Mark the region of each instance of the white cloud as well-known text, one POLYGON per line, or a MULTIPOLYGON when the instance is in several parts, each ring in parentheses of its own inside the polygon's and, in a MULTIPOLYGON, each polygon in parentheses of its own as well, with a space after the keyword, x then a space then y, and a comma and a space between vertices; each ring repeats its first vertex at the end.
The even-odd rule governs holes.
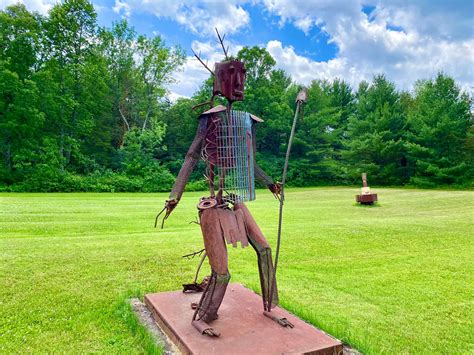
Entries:
POLYGON ((435 0, 417 0, 416 2, 404 0, 385 0, 377 3, 376 13, 383 11, 388 20, 398 24, 410 31, 415 31, 421 35, 426 35, 435 38, 439 38, 449 40, 456 40, 472 38, 474 31, 474 2, 467 0, 453 0, 449 1, 435 0))
POLYGON ((97 14, 99 14, 103 13, 103 12, 108 10, 108 7, 104 5, 101 5, 93 2, 92 4, 97 14))
POLYGON ((184 98, 188 98, 188 96, 181 95, 174 92, 169 92, 167 96, 169 100, 173 103, 174 103, 179 99, 184 98))
POLYGON ((0 10, 6 8, 6 7, 17 3, 21 3, 25 5, 29 11, 36 11, 42 14, 46 14, 48 11, 56 2, 55 0, 0 0, 0 10))
MULTIPOLYGON (((433 77, 439 70, 453 76, 466 89, 474 84, 474 38, 473 3, 468 1, 441 2, 437 1, 423 1, 411 2, 398 0, 392 1, 384 0, 372 1, 375 8, 369 18, 362 10, 362 2, 356 1, 349 2, 345 0, 323 1, 264 0, 266 8, 272 13, 280 17, 280 21, 292 23, 307 34, 313 26, 320 26, 339 49, 335 59, 319 62, 297 55, 292 47, 284 47, 279 41, 270 41, 266 47, 275 58, 278 66, 288 71, 298 82, 307 83, 313 78, 328 79, 340 77, 355 85, 363 79, 370 80, 374 74, 383 73, 401 88, 410 89, 416 79, 433 77)), ((370 1, 365 1, 366 6, 370 1)))
POLYGON ((129 5, 124 1, 116 0, 115 2, 115 6, 112 8, 115 13, 120 14, 123 16, 121 17, 129 18, 131 14, 131 9, 129 5))
POLYGON ((160 17, 170 18, 183 26, 195 34, 203 36, 215 35, 214 28, 218 28, 221 33, 226 33, 230 34, 235 33, 248 26, 250 21, 250 17, 248 13, 241 5, 246 0, 212 1, 208 1, 200 2, 188 0, 178 0, 174 1, 166 0, 115 0, 115 4, 114 11, 129 17, 132 12, 148 12, 160 17))
POLYGON ((344 59, 338 58, 330 60, 327 62, 316 62, 295 53, 295 52, 292 46, 284 47, 280 41, 273 40, 268 43, 266 48, 276 61, 278 66, 291 74, 294 79, 299 83, 307 85, 314 79, 325 79, 338 77, 344 75, 346 80, 352 82, 357 82, 358 78, 351 78, 354 80, 349 80, 345 74, 351 71, 344 59))
MULTIPOLYGON (((284 45, 278 40, 268 41, 266 48, 276 60, 279 67, 287 71, 298 82, 307 84, 314 79, 333 79, 337 77, 344 79, 356 87, 361 80, 370 80, 376 74, 383 73, 401 89, 412 89, 415 80, 433 77, 438 71, 442 71, 454 77, 466 90, 474 84, 474 36, 473 3, 468 1, 457 1, 445 2, 433 0, 422 0, 415 2, 403 0, 370 0, 366 1, 328 0, 261 0, 268 11, 280 18, 280 25, 289 22, 307 34, 317 25, 329 36, 329 42, 334 43, 338 49, 336 57, 330 60, 318 62, 296 53, 293 47, 284 45), (369 17, 362 10, 363 4, 375 6, 369 17)), ((200 65, 195 59, 193 64, 189 61, 184 70, 183 77, 188 83, 182 92, 189 97, 207 75, 203 68, 204 76, 197 76, 194 87, 190 82, 195 80, 190 77, 196 74, 193 70, 199 70, 200 65)), ((218 52, 213 43, 195 42, 192 47, 209 59, 218 52)), ((175 90, 181 91, 181 84, 177 84, 175 90)), ((229 17, 233 24, 239 21, 229 17)), ((189 16, 183 15, 183 23, 189 16)), ((231 6, 236 6, 236 2, 230 2, 231 6)), ((195 32, 199 25, 193 25, 195 32)), ((237 25, 235 31, 241 29, 237 25)), ((211 62, 219 59, 212 58, 211 62)))
POLYGON ((374 61, 363 61, 355 62, 343 56, 324 62, 313 61, 303 56, 297 55, 292 47, 284 47, 280 41, 270 41, 267 45, 267 49, 277 62, 277 66, 287 71, 297 82, 308 85, 313 79, 329 79, 340 78, 345 80, 355 87, 363 80, 370 81, 374 75, 384 73, 402 89, 411 89, 416 79, 424 79, 433 77, 440 70, 454 76, 465 90, 469 90, 473 83, 472 60, 472 48, 474 48, 474 41, 459 45, 444 43, 431 43, 413 54, 414 60, 386 62, 378 63, 374 61))
POLYGON ((175 72, 173 76, 177 82, 167 86, 170 93, 168 97, 173 101, 180 97, 191 97, 194 93, 205 80, 209 77, 209 73, 199 62, 196 58, 192 57, 187 57, 186 62, 180 71, 175 72))
MULTIPOLYGON (((383 73, 400 88, 410 89, 416 79, 433 77, 440 70, 452 76, 466 89, 474 85, 474 2, 462 0, 443 1, 439 0, 297 0, 206 0, 201 2, 190 0, 115 0, 114 11, 126 17, 143 12, 155 14, 158 18, 167 18, 175 21, 196 35, 211 39, 211 42, 193 42, 192 48, 211 64, 222 59, 221 49, 215 42, 214 28, 218 27, 221 33, 236 34, 250 27, 250 16, 243 4, 263 4, 267 11, 279 18, 280 24, 291 23, 308 35, 315 26, 319 27, 337 47, 336 57, 327 61, 315 61, 298 54, 288 43, 283 44, 276 39, 267 43, 267 49, 275 57, 278 66, 286 70, 299 82, 308 83, 312 78, 329 79, 339 77, 348 81, 355 86, 363 79, 370 80, 374 74, 383 73), (368 16, 362 11, 363 5, 374 6, 372 13, 368 16)), ((175 74, 180 83, 170 87, 173 92, 179 95, 190 96, 209 74, 196 59, 190 56, 182 71, 175 74)), ((46 13, 57 0, 20 0, 31 10, 46 13)), ((17 2, 17 0, 0 0, 0 9, 17 2)), ((230 46, 235 52, 242 47, 234 44, 230 46)), ((308 37, 308 47, 313 43, 308 37)), ((252 21, 262 21, 258 17, 252 21)))

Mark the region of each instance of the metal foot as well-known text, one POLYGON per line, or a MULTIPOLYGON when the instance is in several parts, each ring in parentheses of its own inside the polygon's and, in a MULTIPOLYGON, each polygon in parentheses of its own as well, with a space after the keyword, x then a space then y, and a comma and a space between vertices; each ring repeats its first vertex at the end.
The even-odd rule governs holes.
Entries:
POLYGON ((270 312, 266 311, 263 312, 263 313, 266 317, 271 319, 276 322, 280 325, 284 327, 294 328, 294 325, 284 317, 280 317, 282 318, 276 316, 270 312))
POLYGON ((202 292, 206 289, 208 282, 209 284, 210 277, 208 276, 206 276, 201 283, 198 284, 195 280, 193 283, 187 284, 183 284, 183 293, 198 293, 202 292))
POLYGON ((183 284, 183 293, 196 293, 203 292, 205 288, 200 284, 194 283, 190 283, 192 284, 183 284))
POLYGON ((212 337, 219 337, 220 335, 220 333, 218 332, 207 324, 207 323, 201 320, 194 320, 196 321, 192 321, 192 324, 201 334, 206 335, 212 337))

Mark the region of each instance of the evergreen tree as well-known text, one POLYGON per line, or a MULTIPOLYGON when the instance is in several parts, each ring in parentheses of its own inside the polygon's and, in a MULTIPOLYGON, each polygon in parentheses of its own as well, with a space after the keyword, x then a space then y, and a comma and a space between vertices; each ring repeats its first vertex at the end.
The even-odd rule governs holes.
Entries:
POLYGON ((308 89, 309 101, 305 107, 305 115, 295 139, 295 157, 301 156, 299 171, 304 171, 306 175, 304 179, 313 183, 318 180, 323 183, 340 184, 344 183, 347 175, 347 168, 341 158, 343 147, 342 141, 347 128, 347 120, 353 108, 354 98, 350 86, 342 80, 335 80, 331 83, 326 81, 313 81, 308 89))
POLYGON ((415 173, 410 182, 416 185, 425 186, 434 186, 442 184, 461 184, 472 179, 473 173, 472 159, 473 151, 468 149, 469 130, 472 125, 470 114, 470 104, 467 94, 462 94, 452 78, 441 73, 433 80, 420 81, 417 85, 414 103, 408 115, 409 127, 406 146, 408 151, 410 163, 415 173))
POLYGON ((354 112, 349 119, 346 139, 344 140, 346 148, 344 152, 344 157, 350 169, 349 175, 353 178, 354 182, 360 180, 360 173, 367 172, 373 184, 405 184, 406 170, 406 155, 404 141, 404 130, 406 126, 406 109, 402 103, 400 94, 396 90, 394 84, 390 82, 381 74, 373 78, 372 85, 362 82, 357 93, 357 101, 354 112))

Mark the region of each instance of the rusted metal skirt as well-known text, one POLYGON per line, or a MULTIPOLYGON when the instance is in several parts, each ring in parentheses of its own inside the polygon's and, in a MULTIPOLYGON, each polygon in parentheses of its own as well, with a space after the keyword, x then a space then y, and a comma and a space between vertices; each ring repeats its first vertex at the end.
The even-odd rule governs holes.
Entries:
MULTIPOLYGON (((222 206, 218 206, 216 200, 213 198, 206 198, 202 197, 197 207, 200 211, 201 227, 204 231, 208 227, 207 224, 211 223, 215 225, 215 222, 211 222, 211 220, 215 221, 217 219, 218 228, 227 244, 231 244, 236 248, 239 241, 243 247, 248 246, 249 242, 247 237, 248 231, 246 224, 246 220, 244 210, 237 208, 232 209, 227 206, 229 205, 222 206), (204 221, 201 217, 205 210, 208 210, 210 221, 207 217, 204 221)), ((218 233, 217 230, 211 233, 218 233)))
POLYGON ((239 241, 243 248, 250 244, 247 235, 250 232, 248 226, 246 225, 247 219, 245 214, 246 208, 242 208, 242 203, 236 204, 232 210, 228 204, 218 205, 216 199, 212 197, 202 197, 199 201, 197 207, 199 211, 199 217, 201 221, 201 228, 205 237, 209 233, 217 235, 220 231, 223 238, 228 244, 232 244, 236 248, 239 241), (214 225, 214 231, 205 231, 209 229, 210 225, 214 225), (205 213, 206 218, 203 217, 205 213))
POLYGON ((247 236, 247 232, 244 220, 244 213, 240 210, 233 210, 226 208, 222 208, 216 207, 217 214, 223 235, 227 243, 237 247, 237 243, 240 242, 242 247, 246 247, 249 244, 247 236))

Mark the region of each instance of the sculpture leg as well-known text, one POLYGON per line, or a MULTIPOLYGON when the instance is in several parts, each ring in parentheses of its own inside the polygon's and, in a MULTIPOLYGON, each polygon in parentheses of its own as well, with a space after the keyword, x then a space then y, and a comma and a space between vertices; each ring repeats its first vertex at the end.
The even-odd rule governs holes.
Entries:
MULTIPOLYGON (((241 210, 243 213, 249 241, 257 254, 261 288, 264 309, 270 298, 271 287, 274 272, 272 258, 272 252, 268 243, 260 229, 247 208, 242 202, 234 205, 234 210, 241 210)), ((272 301, 272 308, 278 304, 278 293, 276 285, 275 286, 272 301)))
POLYGON ((218 318, 217 313, 220 306, 230 279, 230 275, 228 271, 228 259, 226 246, 220 225, 216 208, 210 208, 200 212, 200 223, 203 235, 205 248, 212 271, 211 277, 194 314, 193 320, 192 324, 203 334, 214 336, 219 336, 219 334, 207 324, 218 318))

